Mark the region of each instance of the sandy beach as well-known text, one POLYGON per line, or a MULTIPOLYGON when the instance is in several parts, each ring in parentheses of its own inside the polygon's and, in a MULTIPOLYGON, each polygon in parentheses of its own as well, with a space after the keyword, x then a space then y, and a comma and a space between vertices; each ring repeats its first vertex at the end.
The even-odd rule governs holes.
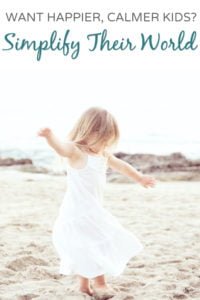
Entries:
MULTIPOLYGON (((115 288, 119 290, 113 300, 129 300, 200 299, 200 221, 199 217, 200 207, 200 185, 198 181, 173 181, 161 182, 159 180, 155 189, 146 189, 136 184, 124 183, 108 183, 105 193, 104 205, 112 214, 116 216, 123 225, 138 237, 144 246, 144 251, 130 260, 123 273, 118 277, 107 276, 107 281, 115 288)), ((75 277, 58 275, 59 259, 51 241, 52 227, 55 220, 67 186, 65 176, 55 176, 48 174, 27 173, 3 167, 0 172, 0 201, 1 205, 0 232, 0 300, 20 300, 39 299, 43 300, 60 299, 72 300, 93 299, 77 292, 77 283, 75 277)))

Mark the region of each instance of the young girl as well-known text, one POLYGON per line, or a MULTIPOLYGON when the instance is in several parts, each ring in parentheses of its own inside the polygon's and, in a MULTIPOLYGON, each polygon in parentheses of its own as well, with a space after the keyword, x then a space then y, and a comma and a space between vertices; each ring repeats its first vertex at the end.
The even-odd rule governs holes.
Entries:
POLYGON ((143 250, 143 246, 136 236, 122 226, 115 216, 113 215, 103 207, 103 190, 106 180, 106 171, 107 167, 112 168, 136 181, 144 187, 153 187, 155 184, 155 179, 149 176, 141 174, 129 164, 117 158, 109 152, 110 147, 117 143, 119 136, 119 131, 117 123, 115 119, 107 110, 97 107, 92 107, 83 113, 70 133, 67 141, 61 142, 49 128, 42 128, 38 133, 39 136, 45 137, 49 145, 60 155, 66 157, 68 161, 67 168, 67 191, 60 207, 59 213, 53 228, 52 240, 56 250, 61 260, 59 273, 65 275, 74 274, 79 278, 80 286, 80 291, 89 295, 96 295, 105 299, 113 297, 115 293, 114 289, 106 283, 105 274, 116 276, 121 274, 130 258, 136 255, 143 250), (90 286, 90 279, 93 279, 93 284, 90 286))

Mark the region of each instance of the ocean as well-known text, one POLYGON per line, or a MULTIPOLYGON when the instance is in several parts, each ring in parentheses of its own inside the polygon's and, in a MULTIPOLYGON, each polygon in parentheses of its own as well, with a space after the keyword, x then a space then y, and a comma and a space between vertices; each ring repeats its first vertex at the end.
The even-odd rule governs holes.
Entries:
MULTIPOLYGON (((200 138, 196 139, 187 137, 185 138, 173 137, 169 135, 155 135, 140 136, 136 136, 131 139, 121 139, 121 140, 117 147, 113 152, 118 152, 120 151, 133 154, 140 153, 162 155, 168 155, 175 152, 180 152, 188 158, 193 159, 200 159, 200 138)), ((44 139, 36 137, 37 138, 31 138, 12 140, 0 140, 0 157, 3 158, 28 158, 32 159, 33 163, 38 166, 46 167, 51 166, 58 157, 55 151, 51 149, 44 139)))

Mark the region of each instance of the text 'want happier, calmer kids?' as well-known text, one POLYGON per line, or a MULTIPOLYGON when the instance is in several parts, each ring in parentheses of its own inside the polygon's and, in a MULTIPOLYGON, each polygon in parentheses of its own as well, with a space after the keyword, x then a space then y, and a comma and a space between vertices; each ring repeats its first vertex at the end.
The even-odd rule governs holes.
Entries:
POLYGON ((191 22, 195 22, 197 18, 197 12, 193 11, 165 11, 161 12, 151 11, 108 11, 103 13, 99 11, 76 11, 71 11, 63 12, 57 11, 45 12, 41 11, 35 12, 25 12, 21 11, 13 12, 15 11, 5 13, 5 16, 8 22, 27 23, 34 22, 63 23, 102 23, 106 22, 113 23, 144 23, 161 22, 165 23, 180 22, 188 23, 191 22))
POLYGON ((171 51, 178 51, 182 52, 187 51, 194 51, 199 49, 197 31, 191 31, 189 32, 182 30, 176 33, 166 35, 159 32, 148 33, 138 32, 126 37, 120 34, 114 39, 109 37, 109 33, 107 29, 94 33, 88 33, 81 37, 80 40, 74 40, 72 31, 69 29, 65 29, 62 33, 55 30, 49 33, 49 35, 43 39, 39 38, 22 37, 18 32, 8 32, 0 37, 0 46, 2 51, 6 51, 8 53, 15 51, 34 51, 37 62, 41 60, 45 52, 50 51, 61 54, 66 57, 69 57, 74 60, 80 57, 81 47, 86 47, 90 53, 93 52, 113 52, 120 51, 124 53, 128 51, 160 51, 164 52, 171 51))

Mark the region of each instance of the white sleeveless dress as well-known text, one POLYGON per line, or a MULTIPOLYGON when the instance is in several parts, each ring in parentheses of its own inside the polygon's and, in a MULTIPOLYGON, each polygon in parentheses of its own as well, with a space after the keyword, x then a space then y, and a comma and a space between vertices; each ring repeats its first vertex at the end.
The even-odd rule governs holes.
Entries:
POLYGON ((81 169, 74 168, 67 164, 67 190, 60 208, 58 216, 55 221, 52 234, 52 241, 60 259, 60 266, 59 273, 64 275, 77 274, 87 278, 93 278, 100 275, 106 274, 114 276, 120 275, 124 270, 129 259, 138 254, 144 248, 136 236, 122 226, 116 217, 103 207, 103 192, 106 181, 107 157, 103 156, 94 156, 88 154, 86 166, 81 169))

